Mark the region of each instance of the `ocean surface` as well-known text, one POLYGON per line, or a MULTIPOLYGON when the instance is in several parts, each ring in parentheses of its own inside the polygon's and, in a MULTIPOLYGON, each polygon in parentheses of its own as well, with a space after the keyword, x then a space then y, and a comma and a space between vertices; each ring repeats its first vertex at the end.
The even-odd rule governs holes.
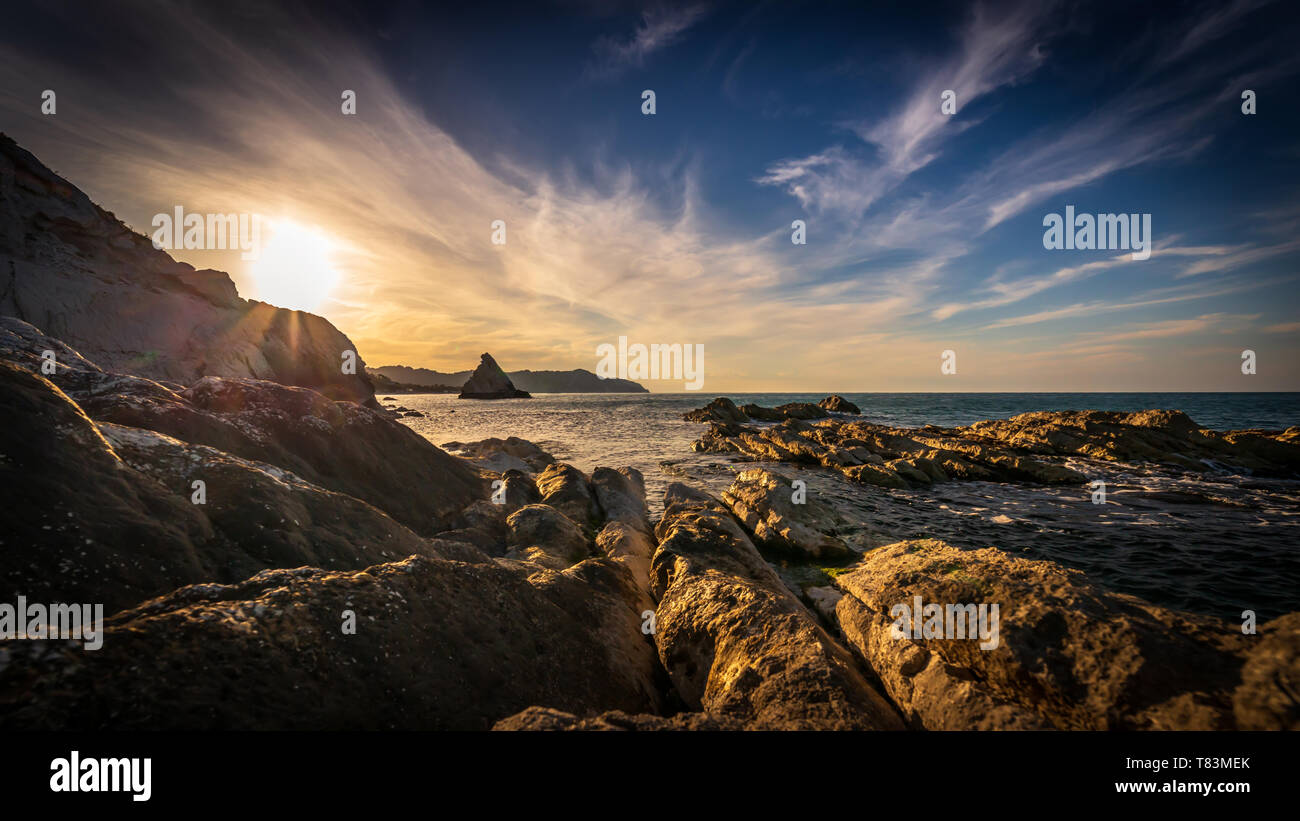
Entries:
MULTIPOLYGON (((867 548, 907 538, 934 537, 964 548, 996 547, 1029 558, 1047 558, 1087 572, 1094 582, 1165 605, 1239 622, 1243 610, 1255 610, 1260 622, 1300 608, 1300 481, 1267 479, 1221 473, 1190 475, 1168 468, 1077 459, 1066 464, 1107 484, 1107 505, 1092 505, 1090 488, 952 481, 928 489, 896 490, 855 485, 833 470, 769 463, 768 468, 808 482, 809 493, 833 505, 857 528, 852 540, 867 548)), ((713 394, 676 394, 538 394, 532 400, 468 401, 446 394, 396 395, 394 403, 427 414, 401 420, 435 444, 515 435, 533 441, 560 459, 588 472, 599 466, 632 466, 644 473, 653 516, 661 511, 663 490, 675 480, 720 493, 748 463, 734 462, 728 454, 694 454, 689 447, 707 425, 683 421, 682 414, 712 400, 713 394)), ((1300 424, 1300 393, 886 394, 842 394, 862 408, 865 421, 910 427, 928 424, 954 426, 1036 410, 1111 410, 1178 409, 1209 429, 1281 429, 1300 424)), ((738 405, 750 402, 768 406, 821 399, 825 394, 728 394, 738 405)))

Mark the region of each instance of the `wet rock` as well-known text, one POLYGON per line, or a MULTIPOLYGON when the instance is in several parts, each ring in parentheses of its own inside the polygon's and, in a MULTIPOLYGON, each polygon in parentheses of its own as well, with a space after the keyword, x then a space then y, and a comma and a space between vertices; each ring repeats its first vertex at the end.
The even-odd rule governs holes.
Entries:
POLYGON ((736 423, 749 421, 749 417, 736 406, 733 401, 725 397, 718 397, 702 408, 687 412, 683 417, 686 421, 705 422, 736 423))
POLYGON ((859 407, 838 394, 834 394, 823 399, 817 403, 819 407, 831 412, 858 415, 861 411, 859 407))
POLYGON ((752 404, 741 405, 741 411, 753 420, 778 422, 790 419, 806 420, 827 418, 829 414, 819 406, 809 403, 789 403, 773 408, 769 408, 752 404))
POLYGON ((1287 477, 1300 475, 1300 442, 1290 441, 1282 434, 1257 431, 1233 431, 1224 433, 1203 429, 1181 411, 1147 410, 1134 413, 1094 411, 1039 412, 1021 414, 1007 419, 980 422, 961 430, 1036 454, 1077 455, 1113 461, 1136 462, 1170 462, 1189 469, 1207 470, 1214 464, 1264 475, 1287 477))
POLYGON ((652 565, 654 592, 659 596, 655 638, 660 658, 678 692, 690 708, 744 721, 747 727, 769 729, 895 729, 903 727, 894 710, 869 684, 850 655, 819 626, 814 616, 789 592, 724 507, 716 501, 699 501, 699 492, 673 484, 665 497, 666 510, 655 531, 660 540, 652 565))
POLYGON ((528 392, 516 389, 504 371, 488 353, 483 353, 480 363, 463 386, 458 398, 465 399, 481 399, 532 398, 528 392))
POLYGON ((790 477, 762 468, 753 468, 741 472, 730 487, 722 495, 723 500, 735 516, 763 547, 805 559, 836 559, 850 556, 853 552, 844 540, 832 534, 847 524, 831 507, 814 498, 808 498, 805 488, 802 503, 794 503, 794 491, 790 477))

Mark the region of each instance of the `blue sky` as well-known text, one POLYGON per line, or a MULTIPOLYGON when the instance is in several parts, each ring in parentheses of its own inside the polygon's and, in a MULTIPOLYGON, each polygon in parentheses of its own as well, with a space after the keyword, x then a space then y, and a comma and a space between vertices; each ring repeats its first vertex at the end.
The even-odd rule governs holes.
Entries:
MULTIPOLYGON (((139 230, 177 203, 195 211, 251 211, 310 226, 330 237, 340 282, 315 309, 350 334, 369 363, 465 369, 486 349, 508 368, 595 367, 595 347, 625 334, 632 341, 706 345, 706 390, 1300 390, 1300 166, 1297 13, 1288 3, 1233 0, 1206 4, 958 3, 861 4, 497 4, 445 10, 411 3, 227 8, 219 15, 185 5, 139 2, 123 13, 51 5, 21 17, 3 38, 0 109, 8 133, 139 230), (1043 218, 1070 205, 1080 212, 1151 214, 1154 250, 1146 261, 1118 251, 1043 249, 1043 218), (58 115, 39 114, 40 90, 61 89, 58 115), (339 114, 339 89, 357 90, 357 115, 339 114), (510 227, 505 247, 488 242, 494 218, 510 227), (1257 351, 1258 374, 1240 373, 1242 350, 1257 351), (791 245, 791 221, 806 221, 807 245, 791 245), (943 350, 956 352, 957 374, 939 372, 943 350), (1257 93, 1257 114, 1241 113, 1242 90, 1257 93), (655 90, 656 114, 641 114, 642 90, 655 90), (955 91, 957 113, 940 112, 940 94, 955 91)), ((225 251, 180 252, 193 265, 228 270, 245 296, 259 296, 258 273, 225 251)))

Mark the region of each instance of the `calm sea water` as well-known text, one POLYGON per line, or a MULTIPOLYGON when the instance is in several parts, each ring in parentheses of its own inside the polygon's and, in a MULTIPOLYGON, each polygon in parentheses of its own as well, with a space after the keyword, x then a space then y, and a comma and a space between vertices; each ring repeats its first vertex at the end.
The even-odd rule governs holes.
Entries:
MULTIPOLYGON (((1239 622, 1241 610, 1254 609, 1262 620, 1300 608, 1300 482, 1221 474, 1189 475, 1166 468, 1071 459, 1069 465, 1108 484, 1108 505, 1093 505, 1088 487, 1055 488, 982 482, 947 482, 925 490, 886 490, 853 484, 834 471, 781 464, 768 467, 808 481, 809 492, 834 505, 852 525, 853 537, 866 548, 906 538, 935 537, 966 548, 995 547, 1031 558, 1048 558, 1086 571, 1095 582, 1159 603, 1239 622)), ((713 395, 695 394, 539 394, 532 399, 485 402, 458 400, 452 395, 398 395, 396 403, 427 415, 402 421, 436 444, 515 435, 538 443, 559 458, 589 472, 597 466, 632 466, 644 472, 652 512, 658 513, 666 484, 678 480, 720 493, 745 466, 724 455, 691 453, 690 445, 707 426, 683 421, 682 414, 711 400, 713 395)), ((1300 393, 1010 394, 876 394, 843 394, 862 408, 865 421, 910 427, 929 424, 954 426, 1036 410, 1137 410, 1161 408, 1182 410, 1205 427, 1223 430, 1249 428, 1280 429, 1300 424, 1300 393)), ((737 404, 818 401, 824 394, 767 394, 730 394, 737 404)))

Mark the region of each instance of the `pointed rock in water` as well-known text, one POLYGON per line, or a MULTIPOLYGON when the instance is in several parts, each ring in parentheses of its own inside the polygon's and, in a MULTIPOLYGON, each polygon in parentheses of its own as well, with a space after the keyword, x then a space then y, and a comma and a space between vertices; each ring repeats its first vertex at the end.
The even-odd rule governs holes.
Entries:
POLYGON ((529 393, 516 389, 506 374, 489 353, 483 353, 479 365, 463 386, 458 398, 473 399, 532 398, 529 393))

